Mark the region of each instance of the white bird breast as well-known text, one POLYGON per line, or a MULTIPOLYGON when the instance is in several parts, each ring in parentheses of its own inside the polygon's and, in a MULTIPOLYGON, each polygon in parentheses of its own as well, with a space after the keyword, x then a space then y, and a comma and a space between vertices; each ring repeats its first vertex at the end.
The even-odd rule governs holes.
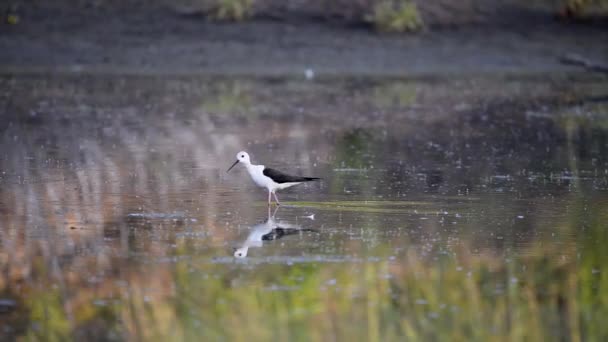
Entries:
POLYGON ((264 166, 262 165, 247 165, 247 168, 248 172, 253 180, 257 185, 261 187, 265 187, 270 189, 274 183, 269 177, 267 177, 263 174, 264 166))

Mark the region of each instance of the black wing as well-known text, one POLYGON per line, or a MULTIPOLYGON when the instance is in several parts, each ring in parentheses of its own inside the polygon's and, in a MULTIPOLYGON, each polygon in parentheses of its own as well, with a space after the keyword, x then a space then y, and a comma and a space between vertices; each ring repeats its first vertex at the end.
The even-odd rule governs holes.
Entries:
POLYGON ((302 182, 318 180, 321 178, 311 177, 305 177, 288 175, 277 170, 270 168, 266 168, 262 171, 264 175, 272 179, 274 182, 279 183, 302 182))
POLYGON ((285 228, 277 227, 267 234, 263 235, 262 238, 263 241, 268 241, 277 240, 283 237, 291 235, 300 234, 304 232, 312 232, 317 233, 318 231, 314 229, 310 229, 306 228, 302 229, 290 228, 285 228))

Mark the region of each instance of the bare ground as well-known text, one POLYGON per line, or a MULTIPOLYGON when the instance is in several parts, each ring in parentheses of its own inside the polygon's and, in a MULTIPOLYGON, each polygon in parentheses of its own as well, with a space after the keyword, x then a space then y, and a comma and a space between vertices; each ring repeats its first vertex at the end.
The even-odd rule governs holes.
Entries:
POLYGON ((368 27, 347 21, 328 21, 311 14, 281 17, 260 15, 245 23, 215 23, 197 15, 185 16, 165 5, 143 6, 136 1, 114 6, 72 6, 70 1, 60 1, 47 6, 42 2, 31 1, 19 6, 20 21, 17 25, 0 24, 0 72, 81 71, 131 73, 298 75, 310 68, 317 75, 412 75, 446 73, 474 73, 497 72, 536 73, 577 71, 581 69, 560 63, 559 58, 568 53, 577 53, 599 63, 608 63, 608 25, 602 20, 583 23, 566 23, 554 18, 551 12, 513 7, 498 8, 489 6, 463 14, 457 23, 452 16, 441 17, 440 7, 422 12, 432 24, 422 32, 414 34, 378 34, 368 27))

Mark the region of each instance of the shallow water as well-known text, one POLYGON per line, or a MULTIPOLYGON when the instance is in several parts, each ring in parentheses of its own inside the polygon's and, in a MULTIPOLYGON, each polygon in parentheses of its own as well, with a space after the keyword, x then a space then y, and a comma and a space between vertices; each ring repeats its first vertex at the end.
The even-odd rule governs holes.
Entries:
POLYGON ((375 79, 327 80, 89 76, 23 75, 0 77, 1 131, 0 180, 0 324, 3 337, 167 340, 227 339, 380 340, 460 337, 464 339, 513 338, 600 338, 608 333, 600 320, 608 310, 608 255, 605 251, 608 205, 608 87, 605 79, 590 77, 486 77, 451 79, 380 80, 375 79), (320 181, 279 192, 283 207, 267 209, 265 191, 254 186, 242 166, 225 173, 239 150, 248 150, 254 161, 295 174, 322 177, 320 181), (247 240, 256 232, 273 233, 263 241, 247 240), (235 250, 248 246, 246 256, 234 258, 235 250))

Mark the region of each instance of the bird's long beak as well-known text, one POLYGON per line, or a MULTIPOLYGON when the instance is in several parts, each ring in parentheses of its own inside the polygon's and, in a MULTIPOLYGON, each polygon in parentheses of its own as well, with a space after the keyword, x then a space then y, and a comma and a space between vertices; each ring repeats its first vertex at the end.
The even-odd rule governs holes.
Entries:
POLYGON ((228 173, 233 167, 239 163, 239 160, 236 160, 232 165, 226 172, 228 173))

